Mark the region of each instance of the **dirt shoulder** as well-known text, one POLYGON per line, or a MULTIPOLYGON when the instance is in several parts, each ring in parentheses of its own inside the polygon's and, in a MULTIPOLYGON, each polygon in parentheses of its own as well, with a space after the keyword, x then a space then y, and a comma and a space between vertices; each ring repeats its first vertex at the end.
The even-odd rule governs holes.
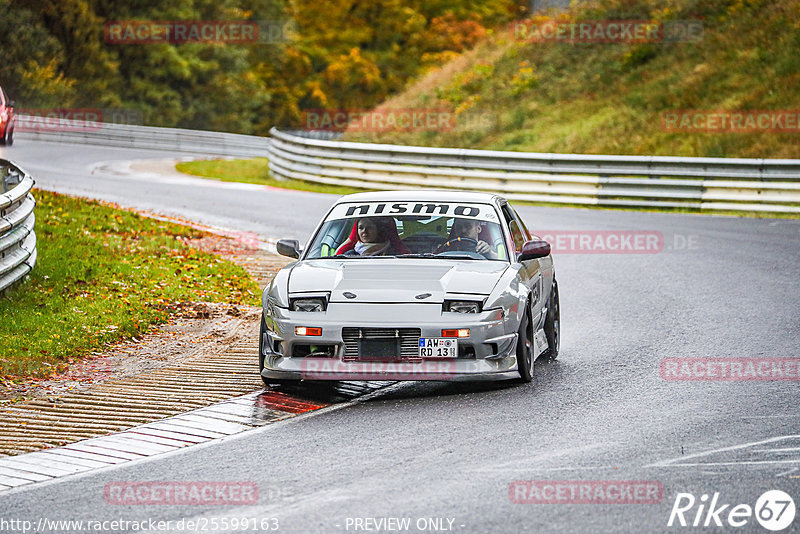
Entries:
MULTIPOLYGON (((89 357, 71 363, 66 371, 44 379, 32 379, 0 388, 0 406, 18 405, 26 401, 38 399, 56 399, 61 395, 89 390, 94 386, 116 380, 136 376, 208 355, 213 355, 237 345, 252 344, 257 335, 260 308, 256 307, 206 302, 189 302, 180 304, 180 310, 168 323, 156 326, 142 336, 108 346, 105 350, 95 352, 89 357)), ((193 224, 191 225, 215 233, 207 237, 189 242, 192 246, 218 255, 241 266, 258 281, 259 287, 263 289, 275 274, 289 259, 264 250, 265 244, 250 236, 244 241, 241 233, 230 233, 193 224)), ((188 221, 174 221, 184 224, 188 221)))
POLYGON ((94 386, 111 380, 135 376, 207 354, 218 353, 221 349, 252 338, 258 323, 260 308, 236 306, 214 303, 190 303, 183 306, 181 313, 168 323, 154 328, 152 332, 131 340, 112 345, 102 352, 93 353, 92 357, 71 363, 67 371, 44 379, 32 379, 3 389, 0 393, 0 403, 9 404, 39 398, 54 399, 63 394, 84 391, 94 386))

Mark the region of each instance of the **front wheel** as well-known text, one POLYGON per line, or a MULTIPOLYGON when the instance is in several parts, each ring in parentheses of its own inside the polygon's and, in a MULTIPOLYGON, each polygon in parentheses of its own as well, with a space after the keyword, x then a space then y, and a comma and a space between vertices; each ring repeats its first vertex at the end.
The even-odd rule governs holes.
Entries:
POLYGON ((8 146, 12 146, 13 144, 13 138, 14 130, 12 126, 10 129, 7 129, 6 136, 5 145, 8 146))
POLYGON ((264 344, 265 340, 267 327, 262 312, 259 339, 259 374, 261 377, 263 384, 268 387, 273 385, 292 384, 297 384, 301 381, 294 379, 283 379, 265 378, 260 372, 264 370, 265 348, 264 344))
POLYGON ((260 324, 259 345, 259 374, 265 386, 269 386, 270 382, 261 373, 264 368, 265 349, 264 344, 264 339, 266 336, 266 324, 262 313, 260 324))
POLYGON ((542 353, 542 356, 550 360, 555 360, 559 354, 560 344, 560 307, 558 285, 556 281, 554 280, 548 304, 548 308, 544 326, 544 330, 548 345, 548 349, 542 353))
POLYGON ((529 314, 526 310, 519 328, 516 352, 518 372, 523 383, 528 383, 532 381, 533 369, 533 349, 531 339, 529 314))

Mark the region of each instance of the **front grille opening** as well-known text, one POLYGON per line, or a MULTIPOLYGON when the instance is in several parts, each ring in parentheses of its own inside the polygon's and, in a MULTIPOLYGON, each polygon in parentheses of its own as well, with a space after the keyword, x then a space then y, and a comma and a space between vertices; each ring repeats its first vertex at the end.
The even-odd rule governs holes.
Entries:
POLYGON ((467 359, 476 359, 476 353, 474 347, 471 345, 463 345, 459 344, 458 351, 458 358, 467 359))
POLYGON ((330 344, 294 344, 292 347, 292 357, 306 357, 310 356, 319 357, 333 357, 336 353, 336 345, 330 344))
POLYGON ((273 352, 276 354, 281 354, 282 352, 282 346, 281 341, 277 340, 273 340, 273 352))
POLYGON ((370 343, 362 343, 362 341, 382 341, 386 342, 395 341, 399 342, 400 349, 398 357, 402 359, 409 359, 418 358, 419 344, 421 329, 417 328, 369 328, 347 327, 342 329, 342 337, 344 344, 344 358, 351 359, 374 356, 370 354, 360 354, 360 347, 369 347, 370 343))

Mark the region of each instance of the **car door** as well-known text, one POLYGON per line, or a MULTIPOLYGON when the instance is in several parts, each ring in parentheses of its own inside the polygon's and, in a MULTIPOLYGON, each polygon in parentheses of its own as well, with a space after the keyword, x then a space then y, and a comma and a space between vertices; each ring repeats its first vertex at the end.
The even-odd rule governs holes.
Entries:
POLYGON ((527 260, 523 262, 518 261, 524 243, 529 240, 529 235, 522 222, 511 206, 505 203, 501 207, 509 234, 508 245, 513 251, 513 260, 522 264, 519 271, 521 283, 525 285, 531 296, 531 300, 529 304, 531 308, 531 316, 536 323, 544 305, 542 296, 543 290, 542 270, 539 259, 527 260))
MULTIPOLYGON (((554 270, 554 263, 551 256, 547 256, 547 257, 539 259, 539 265, 541 270, 543 283, 542 292, 546 299, 548 291, 544 289, 552 286, 555 275, 554 270)), ((509 205, 512 212, 519 222, 526 237, 526 240, 542 240, 539 236, 530 233, 524 221, 514 209, 509 205)))

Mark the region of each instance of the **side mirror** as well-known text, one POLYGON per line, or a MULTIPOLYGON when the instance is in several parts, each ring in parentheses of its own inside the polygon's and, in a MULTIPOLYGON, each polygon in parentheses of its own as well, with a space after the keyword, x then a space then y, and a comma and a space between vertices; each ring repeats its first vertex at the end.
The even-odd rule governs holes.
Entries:
POLYGON ((525 261, 533 259, 542 258, 548 256, 551 252, 551 246, 547 241, 541 240, 532 240, 524 243, 519 257, 519 261, 525 261))
POLYGON ((14 108, 16 104, 15 101, 12 100, 8 102, 8 107, 13 108, 14 108))
POLYGON ((297 259, 300 254, 299 241, 292 239, 279 239, 276 245, 277 252, 281 255, 297 259))

